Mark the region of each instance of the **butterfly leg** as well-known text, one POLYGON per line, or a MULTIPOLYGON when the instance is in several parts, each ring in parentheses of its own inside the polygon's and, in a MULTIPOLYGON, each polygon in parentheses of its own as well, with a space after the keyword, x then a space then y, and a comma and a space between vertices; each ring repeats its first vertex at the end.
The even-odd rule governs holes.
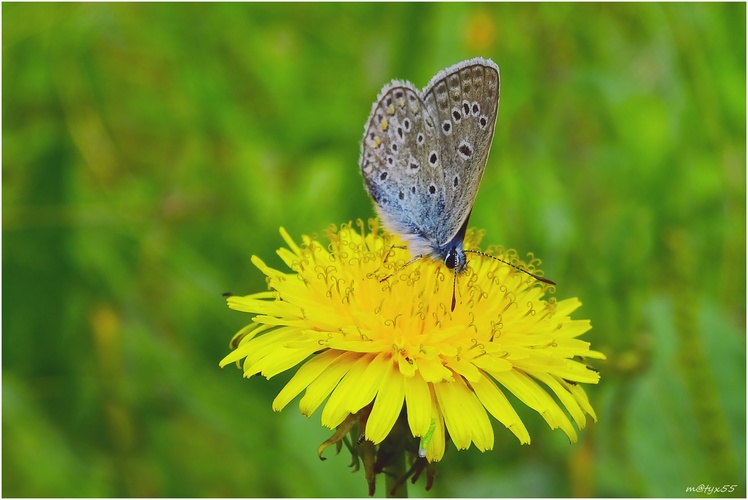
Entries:
MULTIPOLYGON (((381 279, 380 278, 380 282, 384 282, 397 273, 401 271, 418 260, 424 257, 424 255, 419 255, 415 257, 398 269, 381 279)), ((399 247, 402 248, 406 248, 404 247, 399 247)))

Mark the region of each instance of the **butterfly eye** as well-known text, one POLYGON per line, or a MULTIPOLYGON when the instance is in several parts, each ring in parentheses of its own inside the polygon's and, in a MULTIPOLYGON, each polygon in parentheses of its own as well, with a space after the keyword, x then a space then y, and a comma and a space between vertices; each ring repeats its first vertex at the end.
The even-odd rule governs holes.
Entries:
POLYGON ((448 269, 454 269, 457 263, 457 259, 456 252, 453 250, 449 250, 445 259, 445 265, 446 265, 448 269))

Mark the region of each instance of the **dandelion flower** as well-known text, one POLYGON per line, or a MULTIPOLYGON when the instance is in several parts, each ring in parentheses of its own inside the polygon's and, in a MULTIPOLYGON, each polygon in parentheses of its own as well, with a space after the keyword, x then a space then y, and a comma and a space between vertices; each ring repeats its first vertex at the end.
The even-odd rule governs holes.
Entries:
MULTIPOLYGON (((233 350, 219 364, 241 363, 246 378, 258 374, 268 378, 298 366, 296 373, 273 401, 273 410, 280 411, 301 393, 299 410, 308 417, 322 406, 321 424, 338 432, 319 450, 339 441, 354 424, 360 425, 360 440, 376 452, 400 420, 417 444, 418 455, 430 464, 443 458, 448 437, 459 450, 475 445, 481 452, 493 448, 494 436, 489 415, 498 420, 524 444, 530 442, 529 433, 507 397, 507 392, 540 414, 552 429, 560 428, 574 443, 577 429, 585 427, 587 415, 597 419, 581 384, 597 384, 600 375, 586 365, 582 358, 605 358, 578 337, 590 329, 590 321, 570 319, 570 314, 582 304, 575 298, 558 301, 547 297, 548 286, 487 255, 470 254, 467 269, 456 277, 443 263, 425 257, 406 267, 411 257, 395 236, 386 233, 373 218, 367 226, 361 221, 327 229, 324 242, 304 235, 300 246, 281 228, 281 234, 288 247, 277 252, 290 271, 275 270, 253 255, 252 262, 265 274, 270 291, 228 298, 229 308, 254 314, 253 321, 232 339, 233 350), (457 303, 454 311, 450 308, 455 278, 457 303)), ((488 253, 533 272, 536 262, 522 263, 513 252, 489 247, 488 253)), ((477 249, 481 234, 470 229, 465 238, 465 248, 477 249)), ((376 456, 364 461, 369 476, 376 456)))

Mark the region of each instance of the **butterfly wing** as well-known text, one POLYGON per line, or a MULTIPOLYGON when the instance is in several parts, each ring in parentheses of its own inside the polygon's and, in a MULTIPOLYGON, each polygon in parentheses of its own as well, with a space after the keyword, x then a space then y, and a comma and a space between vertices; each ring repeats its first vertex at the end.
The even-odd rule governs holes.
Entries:
POLYGON ((434 122, 442 162, 441 171, 444 176, 441 183, 445 188, 445 214, 441 217, 436 232, 432 233, 438 246, 442 247, 453 240, 470 214, 486 165, 494 133, 499 104, 500 86, 499 68, 493 61, 480 58, 475 58, 457 64, 439 72, 424 89, 423 98, 429 115, 434 122))
POLYGON ((360 166, 368 192, 376 204, 377 212, 387 229, 397 234, 407 242, 412 255, 430 255, 439 247, 436 236, 448 205, 441 160, 442 150, 437 141, 436 124, 429 114, 419 91, 411 83, 394 81, 382 89, 367 121, 361 148, 360 166))

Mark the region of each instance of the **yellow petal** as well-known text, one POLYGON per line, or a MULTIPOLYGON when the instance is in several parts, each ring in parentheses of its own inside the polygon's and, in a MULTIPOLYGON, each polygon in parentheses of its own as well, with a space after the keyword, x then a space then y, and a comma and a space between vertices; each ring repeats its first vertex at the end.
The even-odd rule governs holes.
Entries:
POLYGON ((431 423, 431 396, 428 385, 417 372, 416 376, 404 378, 405 399, 409 426, 414 436, 424 436, 428 430, 431 423))
POLYGON ((325 370, 335 361, 340 357, 342 353, 338 351, 328 350, 312 358, 303 365, 301 367, 276 397, 272 406, 274 411, 280 411, 292 400, 306 388, 325 370))
POLYGON ((494 439, 492 427, 483 406, 474 394, 464 383, 461 378, 456 378, 454 382, 445 382, 434 385, 435 393, 448 431, 457 449, 468 449, 472 440, 481 451, 492 448, 494 439))
POLYGON ((391 364, 389 368, 386 372, 378 392, 370 415, 367 421, 366 430, 367 439, 377 444, 385 438, 392 428, 403 407, 404 393, 403 377, 395 366, 391 364))

